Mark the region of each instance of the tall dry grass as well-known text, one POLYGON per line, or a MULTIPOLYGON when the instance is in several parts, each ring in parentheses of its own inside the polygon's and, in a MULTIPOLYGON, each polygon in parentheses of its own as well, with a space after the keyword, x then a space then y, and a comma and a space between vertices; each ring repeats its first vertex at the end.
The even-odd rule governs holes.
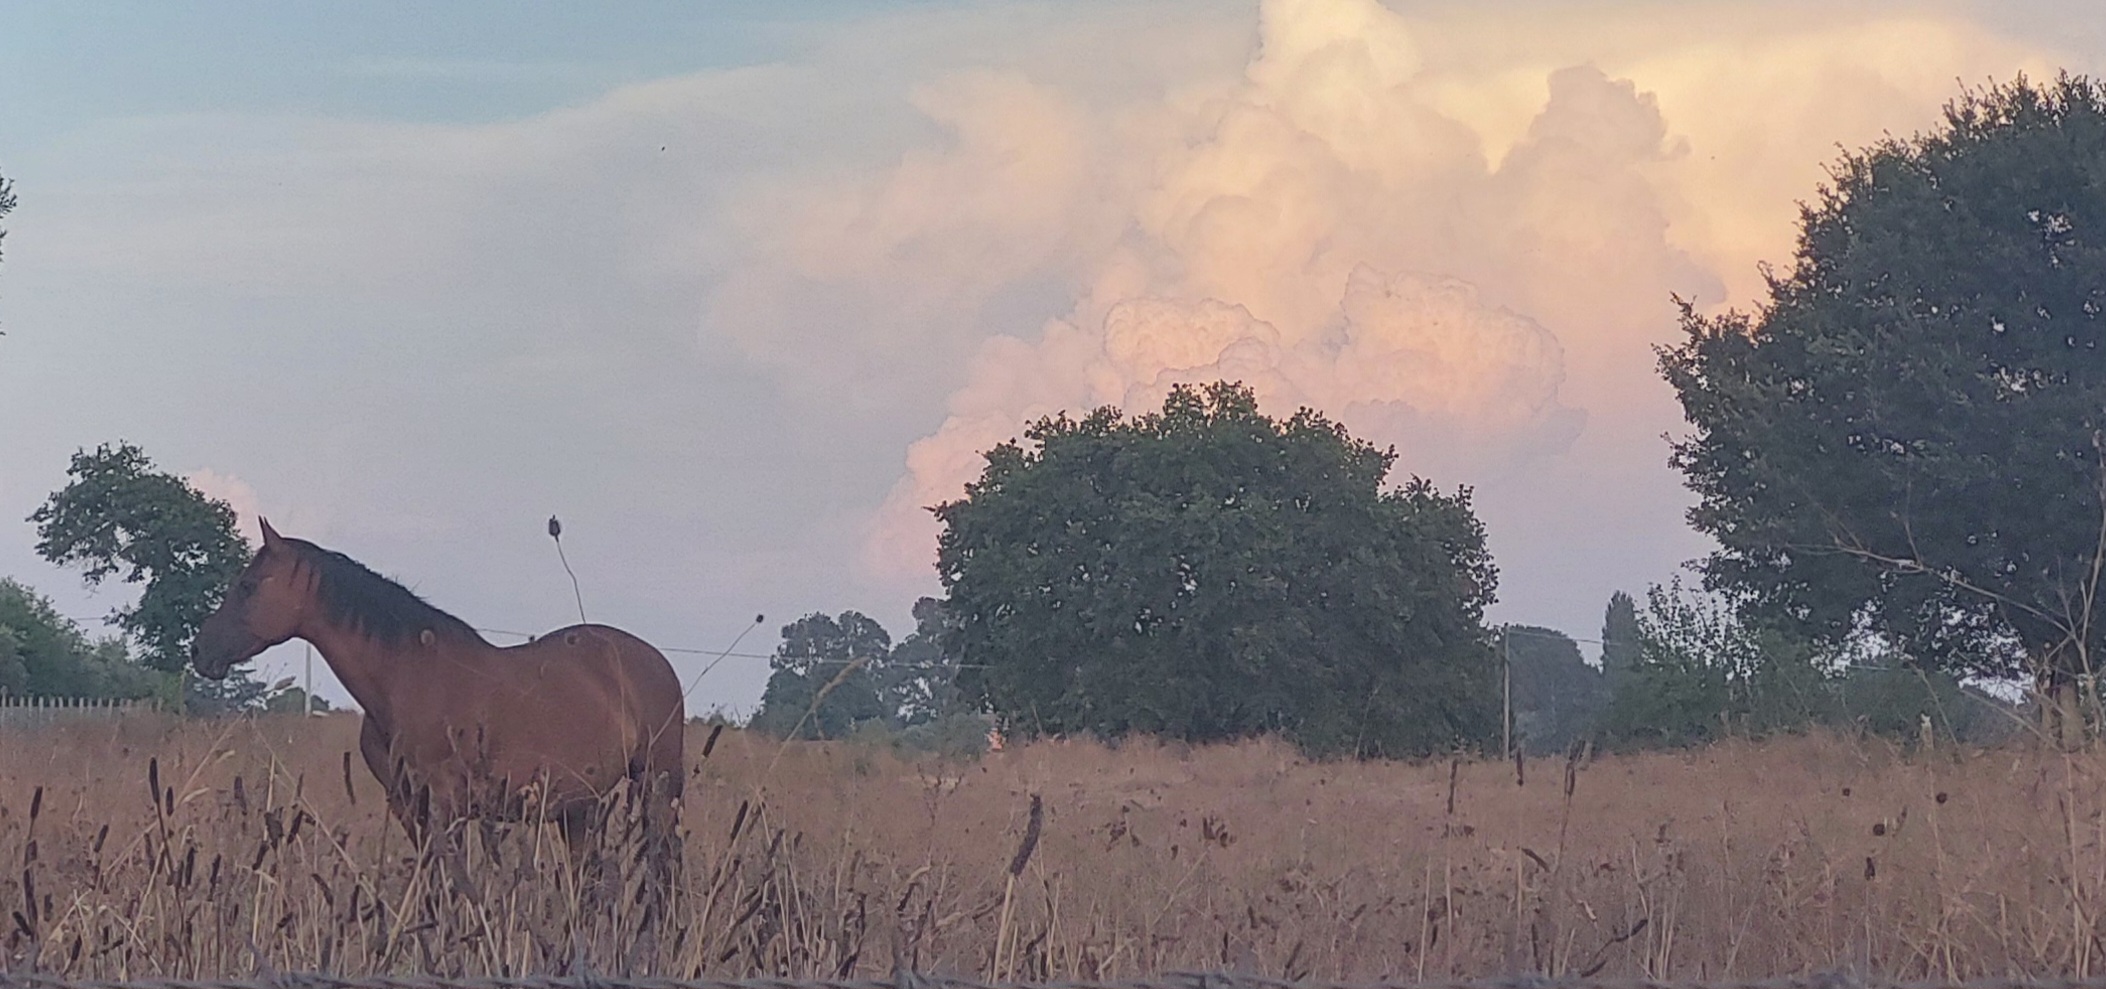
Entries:
POLYGON ((1020 978, 1121 976, 1177 968, 1243 968, 1299 978, 1439 977, 1521 973, 1728 977, 1839 968, 1904 977, 2100 973, 2106 897, 2106 753, 1900 751, 1882 742, 1816 737, 1568 763, 1312 764, 1273 744, 1207 748, 1039 742, 966 764, 909 761, 857 744, 783 744, 731 730, 702 758, 707 728, 691 731, 684 869, 669 913, 649 919, 633 895, 587 896, 552 829, 474 830, 453 859, 419 854, 386 819, 378 787, 356 758, 353 716, 201 723, 136 718, 0 734, 0 921, 9 966, 102 977, 218 975, 259 969, 510 974, 564 972, 825 976, 886 974, 896 967, 1020 978), (1019 855, 1035 794, 1043 807, 1034 847, 1019 855))

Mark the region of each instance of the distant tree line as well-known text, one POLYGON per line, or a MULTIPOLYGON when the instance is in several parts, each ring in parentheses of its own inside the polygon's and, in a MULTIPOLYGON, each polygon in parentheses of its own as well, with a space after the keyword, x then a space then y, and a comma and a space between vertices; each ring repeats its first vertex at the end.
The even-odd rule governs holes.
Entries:
POLYGON ((785 627, 755 727, 784 737, 841 738, 863 729, 980 738, 991 723, 1007 735, 1148 733, 1205 742, 1276 733, 1322 755, 1408 755, 1476 744, 1497 733, 1496 669, 1481 615, 1497 580, 1466 493, 1442 494, 1420 479, 1384 491, 1394 452, 1375 449, 1310 409, 1281 421, 1262 414, 1250 388, 1220 383, 1171 391, 1160 412, 1129 418, 1107 407, 1078 420, 1055 416, 1032 425, 1026 439, 988 451, 986 472, 961 499, 934 509, 944 525, 938 559, 947 597, 918 603, 915 632, 895 647, 877 623, 858 613, 809 616, 785 627))
POLYGON ((986 470, 960 500, 940 506, 939 570, 949 594, 915 605, 916 631, 895 645, 880 624, 857 612, 811 615, 785 626, 754 728, 791 739, 944 737, 971 746, 990 722, 1008 734, 1153 735, 1203 743, 1277 734, 1317 757, 1408 757, 1455 751, 1557 753, 1583 742, 1616 749, 1685 745, 1817 728, 1986 742, 2010 731, 2014 707, 1904 653, 1862 654, 1741 613, 1720 595, 1651 587, 1644 606, 1618 592, 1605 609, 1600 665, 1585 662, 1574 638, 1549 628, 1483 622, 1497 579, 1465 491, 1444 495, 1419 478, 1385 490, 1393 453, 1374 449, 1309 409, 1283 420, 1262 415, 1249 388, 1223 383, 1173 390, 1159 412, 1129 419, 1112 409, 1036 422, 1022 441, 988 451, 986 470))
POLYGON ((77 623, 59 613, 48 598, 12 579, 0 577, 0 694, 17 697, 132 699, 151 697, 161 689, 161 677, 131 661, 122 639, 115 636, 92 641, 77 623))
POLYGON ((1512 625, 1501 630, 1509 662, 1515 748, 1529 755, 1554 755, 1582 742, 1620 750, 1694 745, 1729 737, 1758 737, 1824 728, 1916 741, 1924 737, 1986 745, 2008 737, 2024 723, 2026 706, 1940 671, 1910 664, 1907 658, 1831 650, 1744 622, 1718 597, 1690 592, 1677 583, 1649 588, 1644 611, 1624 592, 1613 594, 1605 613, 1599 665, 1586 663, 1575 639, 1554 629, 1512 625))
POLYGON ((879 622, 852 610, 833 616, 814 613, 782 627, 761 705, 747 726, 780 737, 812 740, 859 738, 884 740, 908 749, 967 755, 984 749, 989 722, 959 701, 956 662, 943 651, 946 617, 942 601, 922 597, 913 608, 916 630, 895 644, 879 622))

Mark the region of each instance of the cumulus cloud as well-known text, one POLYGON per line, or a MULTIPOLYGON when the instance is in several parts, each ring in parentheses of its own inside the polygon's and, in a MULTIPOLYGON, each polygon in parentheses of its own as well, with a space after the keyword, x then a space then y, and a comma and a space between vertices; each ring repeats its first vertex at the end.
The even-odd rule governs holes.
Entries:
POLYGON ((253 487, 237 476, 217 472, 210 469, 201 469, 184 475, 184 481, 206 497, 227 503, 237 515, 236 532, 253 545, 260 541, 259 519, 262 515, 261 500, 253 487))
POLYGON ((327 522, 327 510, 305 505, 289 505, 278 499, 268 503, 251 482, 234 473, 203 468, 182 475, 184 480, 204 496, 227 503, 236 515, 236 532, 253 547, 260 544, 260 519, 269 518, 275 529, 288 536, 325 540, 331 536, 333 527, 327 522))
MULTIPOLYGON (((866 545, 866 564, 903 577, 926 575, 935 529, 925 507, 959 496, 987 449, 1038 416, 1106 404, 1144 410, 1177 383, 1240 378, 1276 413, 1312 404, 1401 453, 1402 468, 1446 481, 1496 485, 1529 472, 1594 471, 1571 491, 1624 489, 1620 510, 1677 518, 1681 493, 1663 467, 1656 437, 1676 424, 1673 401, 1652 373, 1651 346, 1673 333, 1671 294, 1710 304, 1751 301, 1758 261, 1788 253, 1793 198, 1807 197, 1836 144, 1928 122, 1957 74, 2041 70, 2039 57, 1956 19, 1931 17, 1771 19, 1749 5, 1720 4, 1660 15, 1602 7, 1439 14, 1417 21, 1374 0, 1264 0, 1256 47, 1237 79, 1199 82, 1160 98, 1085 114, 1051 87, 1013 82, 1005 168, 953 113, 957 147, 910 158, 844 201, 837 186, 801 216, 799 237, 831 249, 787 248, 762 263, 810 274, 843 248, 884 265, 845 276, 879 279, 897 299, 986 300, 1019 280, 1053 273, 1074 285, 1065 311, 1029 332, 1004 331, 983 342, 940 427, 915 443, 866 545), (942 207, 903 208, 899 190, 921 190, 942 207), (941 258, 926 243, 961 248, 941 258)), ((1591 512, 1594 506, 1493 492, 1493 512, 1591 512)))
POLYGON ((1248 382, 1276 412, 1305 404, 1327 410, 1374 441, 1399 445, 1411 470, 1469 477, 1563 449, 1581 430, 1585 413, 1564 402, 1565 349, 1552 327, 1487 295, 1479 283, 1494 284, 1506 298, 1538 303, 1548 295, 1530 258, 1554 259, 1614 238, 1613 253, 1657 284, 1657 271, 1690 267, 1670 244, 1638 165, 1670 156, 1658 109, 1631 86, 1584 67, 1557 73, 1549 101, 1515 152, 1495 168, 1470 126, 1433 108, 1412 85, 1423 67, 1406 22, 1373 0, 1277 0, 1264 6, 1259 48, 1237 86, 1192 106, 1176 140, 1123 148, 1151 164, 1148 182, 1119 190, 1130 224, 1119 246, 1105 253, 1070 313, 1046 326, 1035 343, 1000 337, 986 344, 945 425, 915 445, 877 526, 867 561, 908 570, 925 567, 933 528, 922 507, 955 496, 978 467, 974 454, 1033 415, 1106 403, 1137 410, 1155 404, 1174 384, 1226 378, 1248 382))
POLYGON ((1423 447, 1443 427, 1460 427, 1466 437, 1479 442, 1508 441, 1530 452, 1555 451, 1578 434, 1584 416, 1560 403, 1559 390, 1564 378, 1563 347, 1552 333, 1528 317, 1480 302, 1476 288, 1465 281, 1409 275, 1388 278, 1363 265, 1353 271, 1340 307, 1345 317, 1345 340, 1322 369, 1330 374, 1317 390, 1379 434, 1411 438, 1423 447), (1384 414, 1402 418, 1380 426, 1370 421, 1384 414))

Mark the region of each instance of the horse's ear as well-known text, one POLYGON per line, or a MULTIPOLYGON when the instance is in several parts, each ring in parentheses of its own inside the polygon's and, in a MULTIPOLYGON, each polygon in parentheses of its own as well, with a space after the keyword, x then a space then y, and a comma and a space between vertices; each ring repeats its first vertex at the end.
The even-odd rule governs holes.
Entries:
POLYGON ((266 519, 259 517, 259 521, 263 543, 263 548, 268 549, 276 548, 283 541, 277 532, 266 519))

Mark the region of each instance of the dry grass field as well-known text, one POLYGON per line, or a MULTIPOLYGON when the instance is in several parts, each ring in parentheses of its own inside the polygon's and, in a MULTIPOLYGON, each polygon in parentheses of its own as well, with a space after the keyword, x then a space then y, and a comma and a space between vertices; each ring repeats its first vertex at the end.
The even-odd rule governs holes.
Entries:
POLYGON ((1482 976, 1520 972, 1726 978, 1838 968, 1905 977, 2100 973, 2106 949, 2106 754, 2063 755, 2029 748, 1903 753, 1884 742, 1818 737, 1562 763, 1310 764, 1275 744, 1204 748, 1040 742, 960 765, 910 761, 855 743, 789 745, 728 730, 702 759, 707 728, 691 729, 684 872, 671 911, 652 920, 627 895, 589 906, 551 828, 469 835, 457 859, 418 855, 386 819, 378 788, 355 757, 354 717, 185 723, 140 716, 0 735, 0 914, 9 966, 90 976, 193 976, 280 970, 521 974, 575 970, 683 975, 881 975, 897 966, 997 978, 1116 977, 1177 968, 1240 968, 1310 978, 1482 976), (1013 875, 1034 793, 1044 808, 1040 838, 1013 875))

